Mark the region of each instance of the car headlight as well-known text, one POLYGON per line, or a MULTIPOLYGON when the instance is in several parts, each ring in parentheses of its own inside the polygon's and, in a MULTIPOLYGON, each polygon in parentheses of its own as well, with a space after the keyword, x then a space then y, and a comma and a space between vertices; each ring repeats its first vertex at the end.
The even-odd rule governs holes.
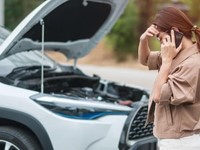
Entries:
POLYGON ((132 110, 130 107, 118 105, 119 104, 111 104, 103 102, 95 101, 91 100, 79 99, 74 99, 66 97, 60 96, 54 96, 42 94, 38 94, 31 97, 31 99, 35 101, 37 103, 49 110, 57 114, 67 118, 80 119, 85 119, 90 120, 98 118, 103 116, 110 115, 128 115, 131 110, 132 110))

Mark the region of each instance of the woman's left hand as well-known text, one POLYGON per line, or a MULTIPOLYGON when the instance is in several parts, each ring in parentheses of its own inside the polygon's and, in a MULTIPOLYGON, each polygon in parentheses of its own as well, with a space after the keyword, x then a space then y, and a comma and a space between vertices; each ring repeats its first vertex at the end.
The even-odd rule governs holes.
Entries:
POLYGON ((174 30, 171 30, 171 37, 168 35, 167 35, 162 39, 161 48, 161 53, 162 61, 165 62, 172 62, 172 61, 176 56, 178 54, 182 47, 182 45, 181 43, 177 49, 175 46, 175 39, 174 30))

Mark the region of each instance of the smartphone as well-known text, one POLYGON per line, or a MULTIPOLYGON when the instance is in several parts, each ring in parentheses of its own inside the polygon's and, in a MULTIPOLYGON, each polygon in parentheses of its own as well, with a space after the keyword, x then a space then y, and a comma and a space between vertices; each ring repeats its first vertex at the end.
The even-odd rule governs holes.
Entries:
POLYGON ((175 44, 177 49, 178 47, 179 46, 181 42, 183 37, 183 33, 181 32, 176 31, 174 29, 175 40, 175 44))
MULTIPOLYGON (((178 47, 179 46, 181 42, 183 37, 183 33, 178 31, 174 30, 175 40, 175 45, 177 49, 178 47)), ((171 31, 169 30, 169 31, 165 33, 169 34, 171 37, 171 31)))

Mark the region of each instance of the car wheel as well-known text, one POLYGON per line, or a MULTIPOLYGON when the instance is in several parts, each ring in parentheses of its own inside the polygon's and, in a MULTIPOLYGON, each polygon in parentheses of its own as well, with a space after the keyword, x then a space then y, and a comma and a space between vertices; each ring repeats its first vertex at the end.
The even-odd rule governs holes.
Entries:
POLYGON ((1 128, 0 126, 0 150, 41 150, 41 148, 40 146, 31 134, 19 128, 13 127, 2 126, 1 128))

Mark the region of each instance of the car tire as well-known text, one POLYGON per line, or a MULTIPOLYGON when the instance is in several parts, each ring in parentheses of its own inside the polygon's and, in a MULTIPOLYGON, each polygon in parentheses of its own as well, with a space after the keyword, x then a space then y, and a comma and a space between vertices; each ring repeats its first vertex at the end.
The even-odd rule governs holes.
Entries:
POLYGON ((19 128, 7 126, 1 126, 0 129, 0 150, 33 150, 42 150, 40 146, 33 136, 28 132, 19 128))

